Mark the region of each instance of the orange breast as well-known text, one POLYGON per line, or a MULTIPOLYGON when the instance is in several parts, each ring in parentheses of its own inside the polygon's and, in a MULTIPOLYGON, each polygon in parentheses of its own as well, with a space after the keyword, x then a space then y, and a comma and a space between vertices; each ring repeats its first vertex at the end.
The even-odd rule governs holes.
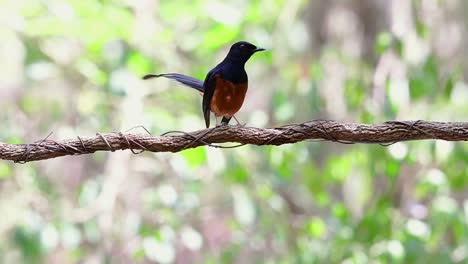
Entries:
POLYGON ((247 82, 240 84, 235 84, 229 81, 219 78, 219 75, 215 76, 216 80, 216 84, 213 96, 211 100, 210 107, 211 111, 217 116, 222 116, 227 118, 231 118, 236 112, 238 112, 242 105, 247 91, 248 86, 247 82))

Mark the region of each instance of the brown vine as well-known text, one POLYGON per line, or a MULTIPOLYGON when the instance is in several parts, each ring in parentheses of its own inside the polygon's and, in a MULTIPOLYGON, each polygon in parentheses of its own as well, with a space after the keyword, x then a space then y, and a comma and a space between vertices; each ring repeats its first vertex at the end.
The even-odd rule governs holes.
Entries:
POLYGON ((172 131, 159 136, 153 136, 149 134, 136 134, 119 132, 111 133, 98 133, 93 137, 78 137, 74 139, 56 141, 49 139, 50 135, 44 139, 30 144, 14 144, 0 143, 0 159, 13 161, 19 163, 55 158, 60 156, 89 154, 98 151, 113 151, 129 149, 136 155, 145 151, 156 152, 176 152, 186 149, 204 146, 228 148, 237 147, 248 144, 261 146, 266 145, 278 145, 295 143, 308 140, 317 140, 337 142, 345 144, 364 143, 380 144, 385 146, 396 142, 414 140, 425 140, 468 141, 468 122, 445 122, 415 121, 392 121, 373 125, 353 123, 343 123, 327 120, 316 120, 305 123, 294 124, 273 128, 259 128, 243 126, 224 126, 191 132, 172 131), (233 146, 222 146, 218 143, 236 142, 240 144, 233 146))

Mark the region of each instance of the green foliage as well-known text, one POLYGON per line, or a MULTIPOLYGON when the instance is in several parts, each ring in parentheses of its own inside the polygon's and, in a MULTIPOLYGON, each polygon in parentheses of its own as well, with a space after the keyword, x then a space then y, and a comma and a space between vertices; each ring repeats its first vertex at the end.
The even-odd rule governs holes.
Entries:
POLYGON ((196 148, 194 149, 188 149, 181 152, 179 153, 183 156, 187 163, 189 167, 196 167, 201 165, 206 162, 206 157, 205 150, 202 148, 196 148))
POLYGON ((13 236, 12 240, 21 252, 25 259, 29 263, 39 263, 41 259, 41 247, 40 238, 38 232, 24 227, 18 227, 13 230, 13 236))

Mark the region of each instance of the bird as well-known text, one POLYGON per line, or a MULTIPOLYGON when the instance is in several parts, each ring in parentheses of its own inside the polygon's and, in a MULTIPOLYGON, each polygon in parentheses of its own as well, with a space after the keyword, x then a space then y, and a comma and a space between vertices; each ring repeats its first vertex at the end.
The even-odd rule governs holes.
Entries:
POLYGON ((231 46, 229 51, 225 58, 216 66, 208 72, 203 82, 195 78, 177 73, 149 74, 142 76, 144 80, 161 77, 169 78, 198 91, 203 93, 202 106, 202 110, 205 122, 206 128, 210 127, 210 112, 214 113, 216 122, 216 126, 223 125, 227 125, 233 117, 240 126, 240 123, 234 115, 239 111, 243 104, 248 87, 248 76, 245 70, 245 63, 249 60, 251 56, 257 52, 266 50, 246 41, 238 41, 231 46), (218 117, 222 117, 221 124, 218 124, 218 117))

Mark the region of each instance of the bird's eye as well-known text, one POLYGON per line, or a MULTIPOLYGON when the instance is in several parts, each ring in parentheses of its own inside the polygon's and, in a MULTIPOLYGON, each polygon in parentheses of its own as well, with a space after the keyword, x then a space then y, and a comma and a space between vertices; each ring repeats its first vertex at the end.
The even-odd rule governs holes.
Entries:
POLYGON ((240 47, 241 48, 245 48, 247 46, 245 44, 241 44, 240 47))

